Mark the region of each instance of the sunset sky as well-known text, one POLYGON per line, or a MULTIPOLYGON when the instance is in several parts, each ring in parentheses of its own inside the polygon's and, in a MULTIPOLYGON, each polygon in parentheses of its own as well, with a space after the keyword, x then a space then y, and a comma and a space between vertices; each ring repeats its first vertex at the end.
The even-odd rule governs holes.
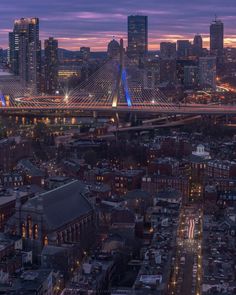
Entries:
POLYGON ((8 32, 12 30, 14 19, 24 17, 39 17, 40 21, 40 36, 42 40, 50 36, 58 38, 60 47, 75 50, 82 46, 90 46, 93 51, 101 51, 106 50, 107 44, 114 36, 118 39, 122 37, 126 40, 127 32, 127 16, 131 14, 138 14, 147 15, 149 19, 149 50, 159 49, 159 43, 163 41, 174 41, 185 38, 192 39, 194 34, 199 33, 203 35, 204 39, 204 46, 208 46, 209 25, 215 14, 225 23, 225 45, 236 47, 236 0, 137 0, 121 0, 117 1, 111 0, 8 0, 0 0, 0 7, 1 14, 0 23, 0 46, 7 49, 8 43, 8 32))

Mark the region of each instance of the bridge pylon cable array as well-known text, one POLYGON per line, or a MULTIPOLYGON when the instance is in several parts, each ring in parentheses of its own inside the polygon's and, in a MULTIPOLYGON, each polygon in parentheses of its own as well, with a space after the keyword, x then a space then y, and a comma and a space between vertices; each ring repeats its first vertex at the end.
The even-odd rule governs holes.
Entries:
POLYGON ((173 109, 174 106, 170 103, 163 93, 157 88, 147 88, 144 84, 144 71, 135 64, 126 56, 124 50, 123 41, 121 38, 120 45, 120 50, 119 55, 106 61, 101 67, 86 80, 82 82, 79 86, 71 90, 64 96, 36 96, 31 94, 30 89, 25 89, 19 86, 21 84, 12 82, 9 89, 2 89, 2 93, 10 93, 7 105, 3 100, 0 105, 0 109, 7 109, 44 110, 91 110, 102 109, 100 110, 120 109, 128 111, 134 109, 141 110, 158 108, 167 109, 173 109))

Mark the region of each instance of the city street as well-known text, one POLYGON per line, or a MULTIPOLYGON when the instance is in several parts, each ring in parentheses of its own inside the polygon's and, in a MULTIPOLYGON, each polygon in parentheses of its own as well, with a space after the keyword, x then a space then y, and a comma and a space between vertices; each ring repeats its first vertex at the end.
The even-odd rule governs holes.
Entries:
POLYGON ((202 267, 201 260, 202 258, 201 253, 202 231, 202 213, 200 208, 196 206, 182 208, 180 215, 178 232, 177 237, 177 242, 176 255, 173 266, 172 275, 170 283, 169 294, 194 295, 201 295, 201 277, 202 267))

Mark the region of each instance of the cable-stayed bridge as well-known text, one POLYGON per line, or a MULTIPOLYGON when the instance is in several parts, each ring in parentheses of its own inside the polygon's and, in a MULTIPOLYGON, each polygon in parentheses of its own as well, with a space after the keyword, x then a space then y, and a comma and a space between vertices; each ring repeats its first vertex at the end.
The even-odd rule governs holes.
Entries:
POLYGON ((105 112, 129 112, 142 113, 165 114, 185 114, 189 115, 204 114, 236 114, 236 106, 228 105, 206 105, 192 104, 178 105, 169 101, 167 97, 157 88, 150 88, 145 86, 144 79, 144 70, 140 68, 125 56, 123 46, 123 42, 121 42, 121 48, 119 56, 105 62, 96 72, 74 89, 62 96, 37 96, 14 91, 14 84, 12 87, 10 94, 7 98, 3 95, 4 89, 0 93, 0 112, 5 112, 16 113, 21 112, 25 113, 44 112, 48 111, 53 112, 67 112, 76 113, 88 111, 105 112))

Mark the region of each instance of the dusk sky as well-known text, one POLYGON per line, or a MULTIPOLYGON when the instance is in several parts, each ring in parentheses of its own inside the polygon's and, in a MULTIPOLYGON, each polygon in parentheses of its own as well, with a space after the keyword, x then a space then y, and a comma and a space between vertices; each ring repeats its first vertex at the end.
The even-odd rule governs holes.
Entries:
POLYGON ((8 37, 8 32, 12 30, 14 19, 24 17, 39 17, 40 21, 40 36, 42 40, 50 36, 58 38, 60 47, 76 50, 81 46, 90 46, 93 51, 105 50, 109 41, 114 36, 118 39, 122 37, 126 40, 127 30, 127 16, 131 14, 140 14, 149 16, 149 50, 158 49, 160 41, 172 41, 183 38, 192 39, 195 33, 199 33, 203 35, 206 48, 208 45, 208 39, 209 25, 215 14, 225 23, 225 45, 236 47, 236 0, 141 0, 38 0, 0 0, 0 7, 1 14, 0 23, 0 46, 7 49, 8 37))

